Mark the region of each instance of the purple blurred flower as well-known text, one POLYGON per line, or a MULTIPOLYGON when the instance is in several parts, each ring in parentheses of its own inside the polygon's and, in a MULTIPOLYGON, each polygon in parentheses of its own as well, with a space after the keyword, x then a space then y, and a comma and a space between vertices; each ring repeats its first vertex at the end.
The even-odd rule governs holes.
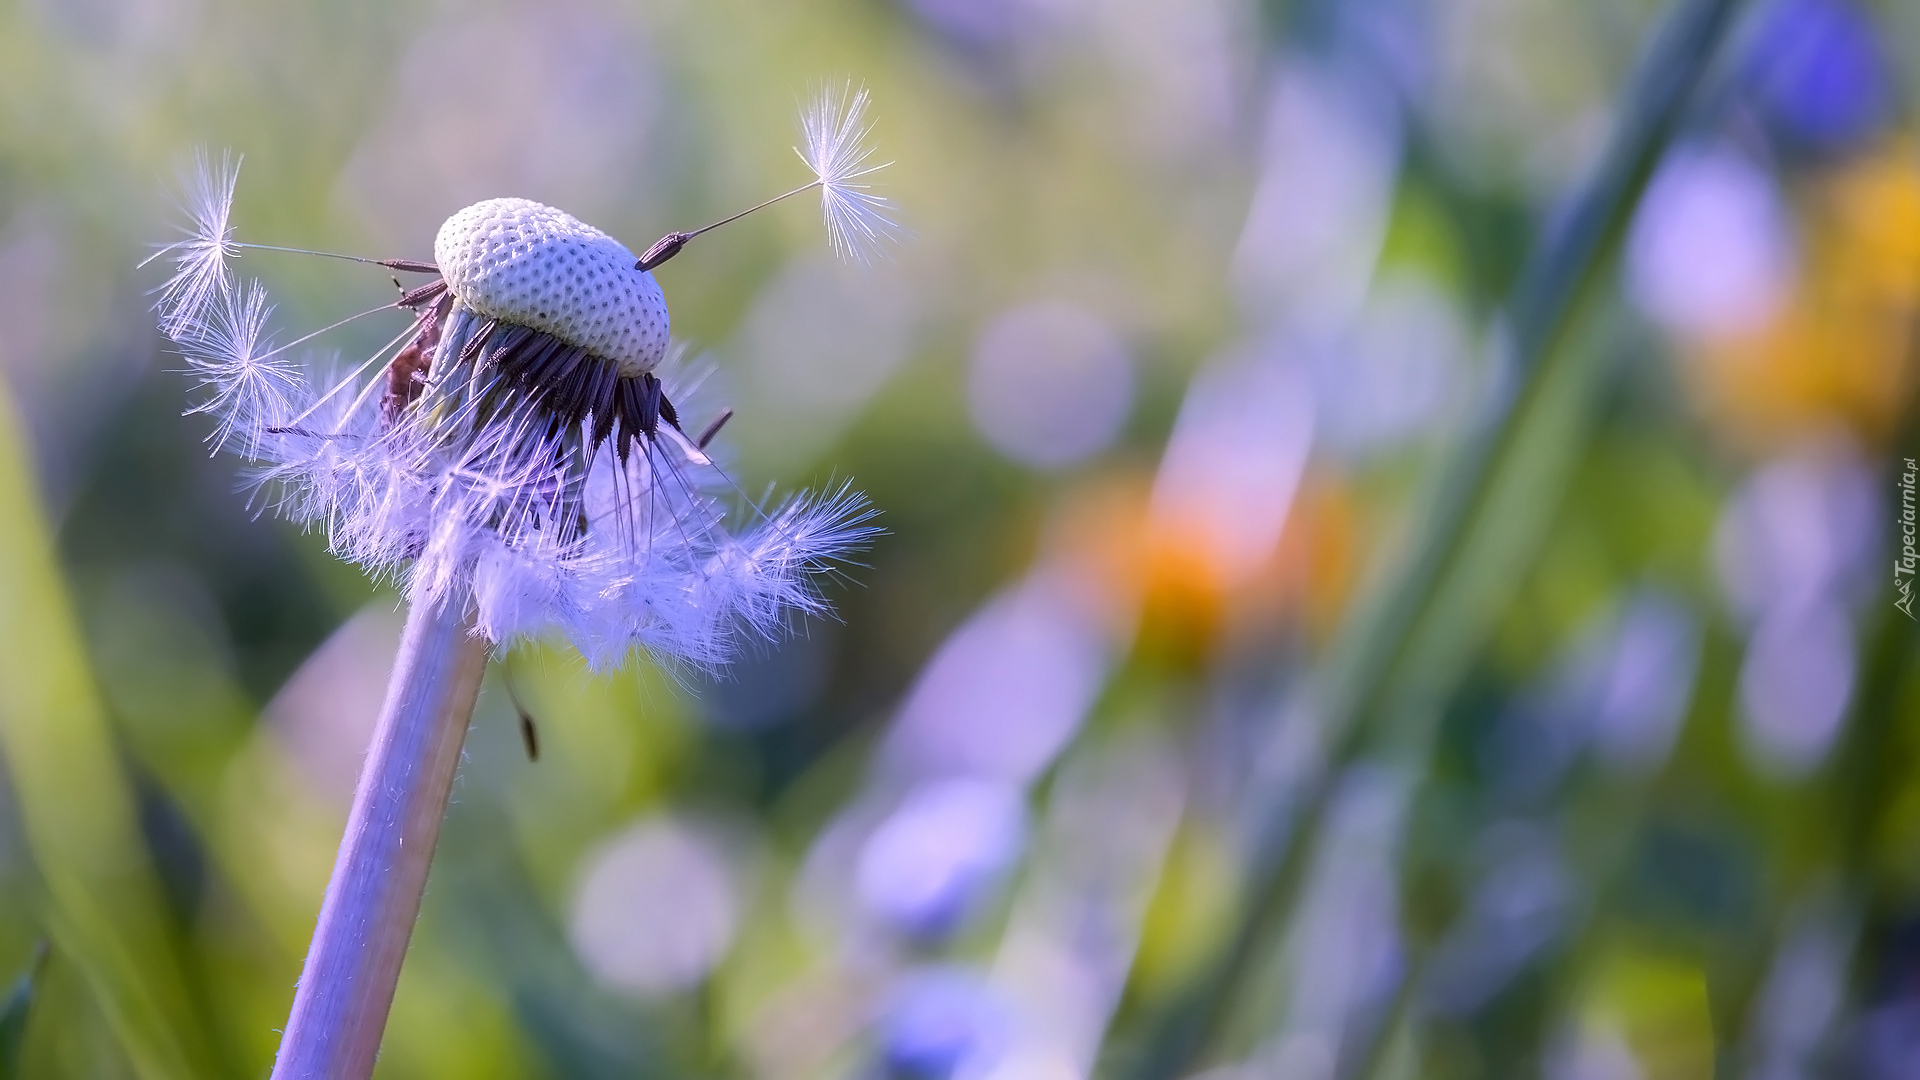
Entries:
POLYGON ((1405 960, 1398 913, 1397 859, 1405 825, 1411 786, 1404 772, 1365 762, 1347 770, 1332 804, 1326 835, 1315 854, 1301 909, 1287 938, 1291 995, 1273 1052, 1280 1075, 1301 1075, 1304 1060, 1319 1065, 1405 975, 1405 960))
POLYGON ((907 776, 937 776, 964 773, 1025 784, 1048 765, 1077 730, 1103 684, 1110 661, 1109 646, 1101 626, 1078 604, 1073 585, 1059 573, 1044 570, 995 597, 952 633, 921 672, 886 743, 882 757, 886 765, 907 776))
POLYGON ((1873 1010, 1860 1018, 1845 1047, 1845 1060, 1855 1070, 1850 1074, 1866 1080, 1906 1080, 1920 1073, 1920 999, 1908 996, 1873 1010))
POLYGON ((1754 1080, 1806 1080, 1824 1073, 1819 1068, 1832 1024, 1846 998, 1846 971, 1856 928, 1843 907, 1824 897, 1798 914, 1775 955, 1765 983, 1754 1007, 1759 1022, 1750 1024, 1754 1080))
POLYGON ((1621 613, 1608 649, 1604 670, 1592 708, 1591 733, 1596 752, 1612 766, 1648 771, 1665 759, 1691 698, 1699 657, 1700 633, 1697 620, 1685 605, 1670 595, 1649 590, 1634 596, 1621 613))
POLYGON ((1506 795, 1521 802, 1539 799, 1552 792, 1581 749, 1589 747, 1608 768, 1643 774, 1664 761, 1691 699, 1700 653, 1700 626, 1692 611, 1676 597, 1654 588, 1640 588, 1620 605, 1593 618, 1540 684, 1521 696, 1485 748, 1485 762, 1506 795))
POLYGON ((1749 746, 1762 766, 1786 776, 1800 775, 1824 758, 1851 701, 1857 653, 1849 610, 1869 589, 1878 501, 1872 476, 1849 447, 1814 446, 1761 467, 1738 489, 1721 516, 1714 541, 1715 565, 1735 613, 1753 628, 1740 678, 1741 711, 1749 746))
POLYGON ((906 0, 906 6, 926 25, 956 46, 973 49, 993 49, 1007 46, 1032 29, 1036 5, 1029 0, 906 0))
POLYGON ((641 820, 586 854, 575 890, 567 933, 578 957, 598 983, 644 996, 688 989, 706 977, 729 951, 740 921, 742 902, 737 874, 726 849, 704 830, 667 816, 641 820))
POLYGON ((1225 584, 1236 588, 1260 570, 1281 538, 1315 441, 1316 413, 1313 389, 1305 372, 1279 358, 1232 351, 1210 360, 1191 380, 1156 476, 1151 507, 1157 521, 1176 525, 1179 532, 1205 539, 1211 566, 1225 584))
POLYGON ((976 427, 1001 454, 1036 468, 1048 470, 1070 466, 1104 449, 1118 435, 1132 404, 1134 377, 1125 346, 1104 320, 1076 306, 1058 302, 1023 305, 1000 313, 983 329, 975 345, 969 376, 969 402, 976 427))
POLYGON ((1400 149, 1400 134, 1393 109, 1374 88, 1347 71, 1321 68, 1295 57, 1276 79, 1270 100, 1261 175, 1233 258, 1232 281, 1250 320, 1258 325, 1281 319, 1312 326, 1345 325, 1364 301, 1387 225, 1400 149))
POLYGON ((1857 653, 1852 627, 1843 608, 1822 597, 1809 603, 1776 605, 1768 611, 1750 641, 1740 677, 1740 700, 1749 746, 1761 763, 1774 772, 1790 776, 1801 775, 1822 760, 1838 732, 1853 691, 1857 653))
POLYGON ((1387 274, 1377 281, 1361 315, 1351 330, 1322 348, 1307 344, 1308 367, 1314 387, 1320 444, 1328 451, 1355 462, 1398 449, 1432 432, 1469 395, 1465 391, 1473 382, 1466 360, 1472 347, 1460 313, 1445 292, 1422 274, 1387 274))
POLYGON ((912 937, 936 938, 956 929, 990 889, 1002 879, 1020 853, 1025 825, 1024 793, 1006 782, 960 778, 934 782, 912 791, 866 841, 857 867, 857 886, 863 905, 912 937))
POLYGON ((1785 205, 1771 176, 1742 153, 1721 145, 1677 147, 1661 165, 1635 218, 1628 243, 1626 263, 1627 291, 1635 306, 1666 330, 1690 336, 1720 335, 1755 329, 1774 313, 1790 285, 1795 269, 1793 239, 1785 205))
POLYGON ((1713 553, 1717 575, 1735 613, 1750 625, 1758 623, 1772 606, 1827 594, 1855 602, 1870 589, 1878 508, 1875 479, 1849 447, 1814 446, 1782 457, 1756 470, 1736 491, 1724 509, 1714 537, 1713 553))

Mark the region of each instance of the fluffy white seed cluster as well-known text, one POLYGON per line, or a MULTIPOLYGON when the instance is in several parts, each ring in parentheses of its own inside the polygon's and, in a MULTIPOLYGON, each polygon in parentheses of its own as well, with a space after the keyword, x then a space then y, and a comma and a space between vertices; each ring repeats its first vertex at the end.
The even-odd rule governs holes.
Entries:
POLYGON ((441 226, 435 241, 435 259, 453 295, 475 313, 540 330, 616 364, 622 375, 633 377, 655 369, 666 355, 671 325, 663 293, 651 273, 635 269, 634 253, 609 235, 553 207, 521 198, 498 198, 477 203, 454 214, 441 226))

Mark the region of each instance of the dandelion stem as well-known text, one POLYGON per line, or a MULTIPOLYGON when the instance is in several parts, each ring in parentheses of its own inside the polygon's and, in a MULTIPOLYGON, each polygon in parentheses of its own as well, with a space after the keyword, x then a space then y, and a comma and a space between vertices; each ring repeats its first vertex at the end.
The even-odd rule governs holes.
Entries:
POLYGON ((371 1074, 416 915, 488 655, 486 643, 472 634, 472 616, 462 601, 418 605, 410 611, 386 699, 363 770, 272 1076, 277 1080, 363 1080, 371 1074))

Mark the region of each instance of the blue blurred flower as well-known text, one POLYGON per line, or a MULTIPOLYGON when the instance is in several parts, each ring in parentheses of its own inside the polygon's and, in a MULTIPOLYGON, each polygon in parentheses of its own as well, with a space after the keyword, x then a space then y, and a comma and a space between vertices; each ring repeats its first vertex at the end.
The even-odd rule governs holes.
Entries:
POLYGON ((1747 60, 1756 102, 1773 131, 1789 147, 1820 152, 1843 150, 1863 141, 1889 120, 1893 101, 1891 74, 1869 13, 1852 0, 1779 0, 1764 15, 1747 60))
POLYGON ((1479 1009, 1523 971, 1537 953, 1565 930, 1576 896, 1576 884, 1569 875, 1555 837, 1545 828, 1510 821, 1489 829, 1482 846, 1488 847, 1491 865, 1477 885, 1465 915, 1435 950, 1423 990, 1432 1007, 1444 1015, 1467 1015, 1479 1009))
POLYGON ((991 1065, 1012 1044, 1016 1022, 1012 1009, 980 976, 960 968, 938 968, 910 975, 897 987, 881 1021, 880 1052, 888 1075, 903 1080, 945 1080, 965 1070, 971 1072, 991 1065))

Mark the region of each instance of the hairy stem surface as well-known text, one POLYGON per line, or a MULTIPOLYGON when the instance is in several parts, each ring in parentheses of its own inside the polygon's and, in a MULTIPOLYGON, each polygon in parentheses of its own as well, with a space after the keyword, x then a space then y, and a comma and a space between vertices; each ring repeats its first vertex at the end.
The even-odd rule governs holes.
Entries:
POLYGON ((488 655, 485 642, 472 636, 471 616, 462 601, 416 606, 410 610, 384 706, 363 769, 272 1076, 277 1080, 362 1080, 371 1074, 418 909, 488 655))

